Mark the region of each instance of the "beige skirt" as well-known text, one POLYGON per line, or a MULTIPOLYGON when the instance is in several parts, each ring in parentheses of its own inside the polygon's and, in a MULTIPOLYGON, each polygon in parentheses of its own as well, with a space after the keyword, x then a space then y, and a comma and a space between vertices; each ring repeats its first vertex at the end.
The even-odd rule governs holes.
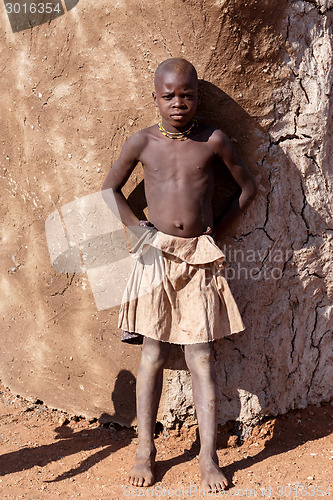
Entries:
POLYGON ((123 296, 119 317, 119 326, 123 331, 139 334, 161 341, 178 344, 192 344, 212 341, 243 330, 244 326, 239 311, 224 275, 226 263, 224 254, 209 235, 187 238, 172 236, 153 229, 146 229, 131 251, 135 262, 123 296))

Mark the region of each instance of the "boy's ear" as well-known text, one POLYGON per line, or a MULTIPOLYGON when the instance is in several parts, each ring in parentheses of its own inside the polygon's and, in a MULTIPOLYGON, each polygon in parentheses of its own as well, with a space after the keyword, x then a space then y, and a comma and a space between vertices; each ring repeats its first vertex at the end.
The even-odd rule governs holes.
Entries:
POLYGON ((155 91, 152 92, 152 93, 154 105, 157 107, 158 107, 157 100, 157 96, 155 91))
POLYGON ((200 104, 201 100, 201 92, 199 88, 198 90, 198 106, 200 104))

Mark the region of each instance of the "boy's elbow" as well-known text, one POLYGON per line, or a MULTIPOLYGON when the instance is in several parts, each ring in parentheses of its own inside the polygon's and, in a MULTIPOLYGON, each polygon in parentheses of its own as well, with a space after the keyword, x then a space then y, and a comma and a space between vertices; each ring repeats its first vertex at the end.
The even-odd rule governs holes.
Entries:
POLYGON ((115 190, 112 184, 106 178, 101 187, 101 195, 104 200, 107 204, 112 200, 114 199, 114 194, 115 190))
POLYGON ((102 191, 112 190, 113 191, 118 191, 118 187, 115 183, 113 179, 110 178, 112 177, 107 176, 102 185, 101 190, 102 191))
POLYGON ((250 204, 254 199, 257 193, 258 187, 254 179, 252 177, 251 179, 247 184, 245 190, 246 205, 250 204))

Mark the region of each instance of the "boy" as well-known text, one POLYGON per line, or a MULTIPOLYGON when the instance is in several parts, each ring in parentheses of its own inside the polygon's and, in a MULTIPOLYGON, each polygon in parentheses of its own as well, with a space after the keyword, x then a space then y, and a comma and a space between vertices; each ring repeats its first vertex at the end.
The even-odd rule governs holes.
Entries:
MULTIPOLYGON (((172 342, 184 345, 186 363, 191 372, 194 399, 198 421, 201 447, 199 457, 202 485, 206 489, 220 491, 229 485, 219 466, 216 448, 217 414, 217 389, 212 340, 245 329, 226 282, 217 267, 221 267, 224 257, 211 235, 218 239, 225 228, 253 199, 256 189, 252 176, 236 154, 229 139, 221 130, 198 123, 194 119, 199 99, 197 73, 192 64, 182 58, 170 58, 161 63, 155 73, 154 105, 158 107, 161 117, 160 123, 140 131, 129 138, 105 180, 102 189, 112 191, 122 221, 127 227, 146 226, 147 241, 162 251, 163 281, 149 293, 139 295, 145 265, 135 269, 128 284, 138 286, 137 298, 123 301, 120 316, 120 326, 125 337, 143 339, 142 357, 137 377, 137 412, 139 441, 135 464, 129 473, 128 480, 133 486, 150 486, 154 480, 154 465, 156 452, 153 436, 162 386, 162 374, 172 342), (213 160, 218 156, 225 164, 240 187, 240 193, 214 228, 212 205, 214 179, 213 174, 213 160), (131 210, 121 190, 139 160, 144 167, 145 191, 149 213, 149 221, 139 221, 131 210)), ((106 190, 103 195, 107 202, 106 190)))

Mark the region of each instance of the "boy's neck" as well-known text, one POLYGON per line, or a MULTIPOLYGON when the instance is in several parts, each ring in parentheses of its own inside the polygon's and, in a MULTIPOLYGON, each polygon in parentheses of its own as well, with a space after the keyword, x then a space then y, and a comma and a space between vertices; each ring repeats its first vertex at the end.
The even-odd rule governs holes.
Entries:
POLYGON ((191 124, 194 120, 194 118, 192 118, 184 124, 179 124, 172 125, 167 121, 162 118, 161 117, 160 121, 165 129, 171 132, 181 132, 187 129, 191 124))
POLYGON ((162 118, 158 124, 158 127, 162 134, 171 139, 186 140, 192 131, 197 127, 198 123, 196 119, 191 119, 186 125, 179 127, 175 127, 169 124, 165 124, 162 118))

